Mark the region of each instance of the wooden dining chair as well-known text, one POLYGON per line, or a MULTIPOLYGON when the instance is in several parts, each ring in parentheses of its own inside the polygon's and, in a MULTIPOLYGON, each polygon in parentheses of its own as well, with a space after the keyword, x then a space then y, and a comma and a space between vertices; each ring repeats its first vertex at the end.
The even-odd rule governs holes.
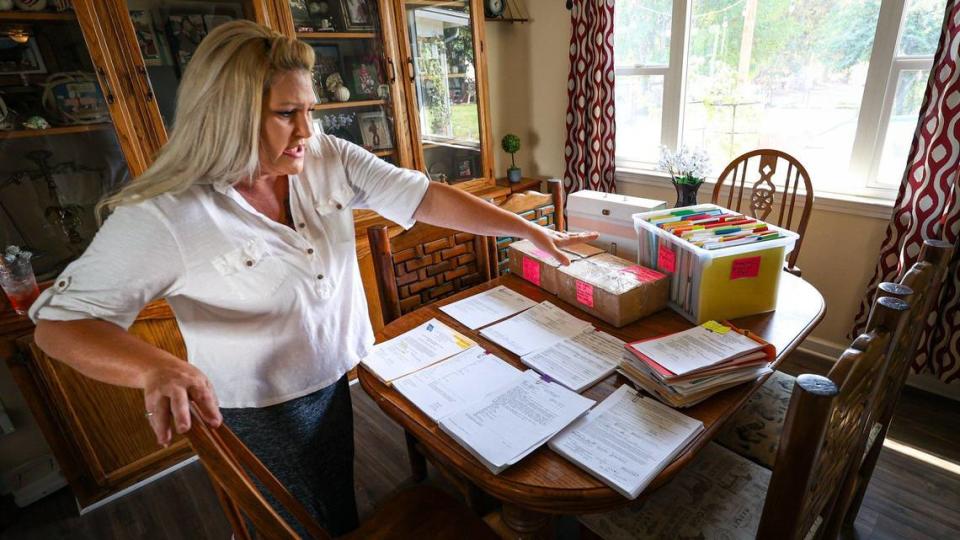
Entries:
MULTIPOLYGON (((499 206, 503 209, 515 213, 542 226, 559 231, 566 231, 565 212, 565 201, 562 179, 548 179, 547 184, 547 193, 543 193, 531 191, 512 194, 499 206)), ((520 238, 503 236, 495 238, 496 252, 495 275, 503 275, 509 272, 509 261, 507 253, 507 246, 520 238)))
MULTIPOLYGON (((301 503, 297 501, 225 424, 213 429, 203 422, 195 405, 191 405, 192 425, 186 435, 207 472, 237 540, 250 540, 252 536, 247 524, 251 524, 258 537, 269 539, 295 539, 300 537, 296 531, 269 503, 251 479, 256 478, 275 499, 296 519, 311 538, 323 540, 331 537, 301 503)), ((462 504, 438 489, 428 486, 421 485, 401 492, 380 506, 372 517, 361 524, 359 528, 342 538, 373 540, 424 538, 451 539, 492 539, 497 538, 481 519, 475 516, 462 504)))
POLYGON ((384 324, 388 324, 402 315, 418 308, 491 279, 491 244, 488 238, 422 223, 418 223, 410 229, 390 238, 387 226, 375 226, 367 229, 384 324))
POLYGON ((603 514, 580 516, 581 523, 605 540, 672 537, 790 539, 829 537, 823 535, 836 518, 833 512, 845 474, 866 443, 869 431, 864 411, 870 407, 887 366, 889 346, 901 330, 908 303, 895 298, 880 298, 874 306, 874 314, 866 333, 857 338, 838 360, 830 378, 805 373, 795 379, 774 468, 769 470, 717 444, 711 443, 671 481, 648 497, 619 510, 603 514))
POLYGON ((734 159, 719 176, 712 195, 712 203, 746 214, 796 232, 799 236, 793 250, 788 257, 785 268, 796 275, 801 275, 796 263, 814 201, 813 187, 809 175, 803 166, 796 158, 782 151, 771 149, 758 149, 743 154, 734 159), (802 208, 796 209, 798 194, 802 199, 802 208), (775 220, 770 216, 776 207, 780 207, 775 220), (723 189, 729 189, 726 197, 720 196, 723 189))
POLYGON ((897 285, 878 288, 877 296, 896 296, 911 302, 906 325, 911 331, 903 332, 898 340, 891 345, 890 364, 868 416, 871 427, 867 448, 858 467, 852 468, 845 483, 844 501, 838 510, 844 514, 843 529, 852 530, 872 474, 875 468, 899 398, 916 354, 926 321, 939 296, 940 288, 954 250, 950 243, 940 240, 925 240, 917 262, 901 276, 897 285))
MULTIPOLYGON (((773 467, 795 377, 777 370, 734 416, 727 421, 714 439, 719 444, 769 469, 773 467)), ((920 332, 904 332, 890 350, 891 366, 880 388, 874 409, 870 411, 872 428, 870 442, 859 479, 847 481, 857 483, 853 490, 857 495, 851 496, 850 511, 855 514, 882 446, 883 438, 893 413, 896 402, 916 353, 916 341, 920 336, 920 332), (909 339, 914 341, 909 344, 905 342, 909 339)), ((906 328, 918 328, 920 323, 928 317, 948 263, 952 255, 952 248, 947 242, 928 240, 921 250, 919 261, 900 279, 900 283, 884 282, 878 286, 877 297, 890 296, 909 301, 911 308, 906 316, 906 328)), ((828 376, 834 378, 832 371, 828 376)))

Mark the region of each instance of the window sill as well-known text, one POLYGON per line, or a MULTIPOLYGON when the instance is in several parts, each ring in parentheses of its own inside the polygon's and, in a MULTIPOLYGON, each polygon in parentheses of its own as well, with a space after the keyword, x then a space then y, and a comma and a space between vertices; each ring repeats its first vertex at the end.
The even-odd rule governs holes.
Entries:
MULTIPOLYGON (((859 196, 850 194, 833 193, 817 191, 813 210, 820 211, 838 213, 888 220, 891 218, 894 201, 890 199, 859 196)), ((670 189, 670 179, 667 174, 660 171, 648 171, 621 167, 616 170, 615 178, 617 182, 670 189)), ((708 193, 712 193, 716 180, 707 179, 701 189, 708 193)), ((798 193, 798 203, 804 195, 798 193)))

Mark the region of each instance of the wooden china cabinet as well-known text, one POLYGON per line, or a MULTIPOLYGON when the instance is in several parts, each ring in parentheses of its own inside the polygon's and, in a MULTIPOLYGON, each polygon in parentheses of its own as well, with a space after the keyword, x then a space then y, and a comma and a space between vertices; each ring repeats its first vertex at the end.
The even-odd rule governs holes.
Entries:
MULTIPOLYGON (((511 190, 494 182, 481 0, 40 0, 38 11, 0 11, 0 247, 13 244, 33 250, 35 271, 43 287, 84 250, 98 227, 93 208, 100 198, 143 172, 165 140, 173 118, 177 85, 199 41, 215 26, 240 17, 253 20, 309 42, 317 52, 315 128, 351 140, 396 165, 422 170, 434 180, 450 183, 490 200, 503 202, 511 190)), ((158 449, 143 415, 140 392, 92 382, 30 346, 31 322, 2 303, 0 311, 0 351, 52 447, 82 510, 188 457, 191 452, 184 439, 158 449)), ((165 302, 148 305, 132 331, 183 356, 182 343, 165 302)), ((374 327, 382 325, 365 230, 386 220, 370 211, 356 211, 357 249, 374 327)))

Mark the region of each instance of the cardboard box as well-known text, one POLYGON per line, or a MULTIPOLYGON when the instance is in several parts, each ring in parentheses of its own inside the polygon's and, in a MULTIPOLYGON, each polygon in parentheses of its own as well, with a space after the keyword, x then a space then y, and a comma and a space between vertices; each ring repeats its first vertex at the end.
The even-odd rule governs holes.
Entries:
MULTIPOLYGON (((519 276, 553 294, 558 294, 557 268, 561 266, 558 261, 546 252, 536 247, 528 240, 521 240, 508 245, 509 269, 514 275, 519 276)), ((571 261, 579 260, 602 254, 604 250, 585 244, 577 244, 563 249, 568 255, 571 261)))
POLYGON ((621 327, 662 309, 667 305, 670 283, 670 276, 609 254, 602 254, 586 259, 579 260, 557 270, 560 298, 565 301, 616 327, 621 327))

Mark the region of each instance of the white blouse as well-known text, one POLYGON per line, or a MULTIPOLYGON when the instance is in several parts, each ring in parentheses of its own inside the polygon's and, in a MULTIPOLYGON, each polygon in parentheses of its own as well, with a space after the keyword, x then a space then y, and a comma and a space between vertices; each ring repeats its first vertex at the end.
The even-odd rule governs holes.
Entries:
POLYGON ((128 329, 146 303, 164 297, 174 311, 186 345, 189 361, 203 371, 212 383, 222 407, 263 407, 300 397, 331 384, 356 365, 374 343, 355 251, 353 208, 368 208, 409 229, 430 181, 421 173, 392 166, 354 144, 326 135, 316 135, 309 143, 302 174, 290 177, 289 199, 295 231, 260 214, 233 188, 201 183, 178 195, 167 194, 133 205, 119 207, 106 221, 82 256, 70 264, 29 310, 33 320, 103 319, 128 329))

